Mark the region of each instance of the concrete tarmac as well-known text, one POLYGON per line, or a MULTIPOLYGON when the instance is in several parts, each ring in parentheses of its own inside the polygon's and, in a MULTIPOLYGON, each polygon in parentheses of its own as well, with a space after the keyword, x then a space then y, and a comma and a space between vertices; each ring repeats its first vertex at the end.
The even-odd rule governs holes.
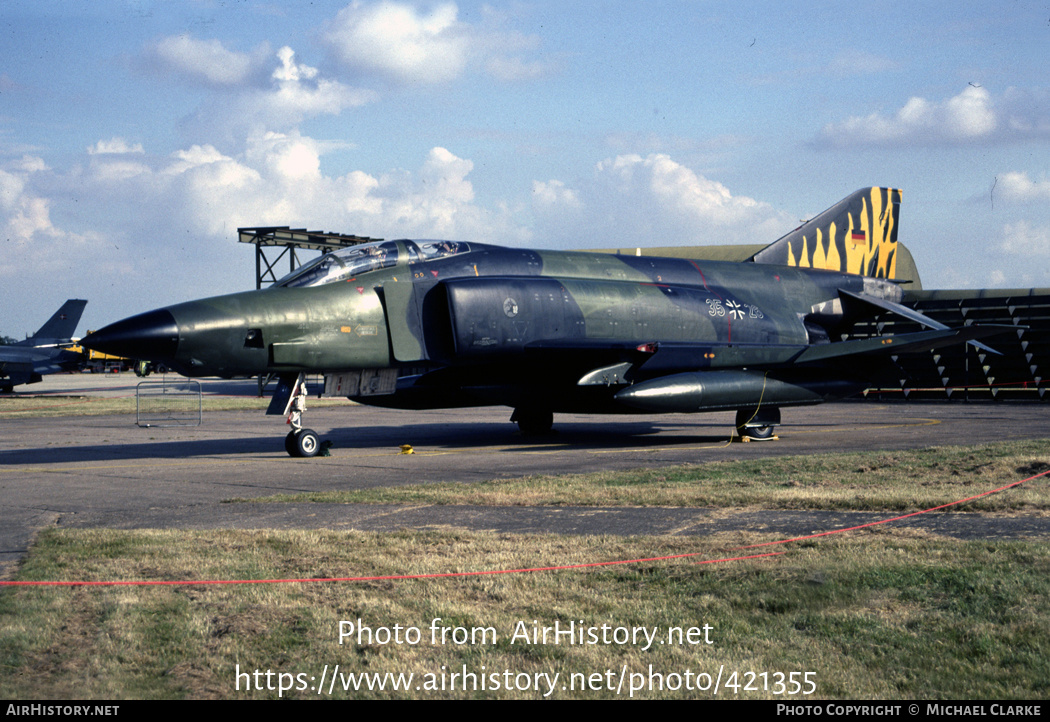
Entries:
MULTIPOLYGON (((559 474, 849 450, 900 449, 1024 438, 1050 438, 1050 406, 1041 404, 844 402, 784 411, 778 441, 731 444, 733 413, 620 417, 556 414, 554 434, 539 438, 522 437, 509 421, 511 410, 503 407, 430 411, 402 411, 355 406, 308 409, 307 425, 333 444, 330 458, 293 459, 284 452, 285 420, 255 411, 205 412, 200 427, 138 428, 134 415, 14 419, 4 416, 4 399, 0 397, 0 574, 9 573, 38 530, 47 526, 127 528, 322 528, 377 530, 409 528, 458 528, 540 533, 695 534, 724 529, 760 529, 794 536, 878 520, 880 515, 833 512, 769 512, 728 515, 703 509, 429 507, 301 504, 223 504, 225 500, 290 492, 335 490, 447 481, 465 482, 539 474, 559 474), (412 445, 415 454, 400 454, 404 444, 412 445)), ((1042 517, 1011 519, 957 513, 919 516, 905 523, 961 537, 1050 536, 1050 520, 1042 517)), ((134 395, 135 376, 53 376, 17 391, 61 398, 74 395, 134 395)), ((205 394, 256 395, 255 381, 204 382, 205 394)))

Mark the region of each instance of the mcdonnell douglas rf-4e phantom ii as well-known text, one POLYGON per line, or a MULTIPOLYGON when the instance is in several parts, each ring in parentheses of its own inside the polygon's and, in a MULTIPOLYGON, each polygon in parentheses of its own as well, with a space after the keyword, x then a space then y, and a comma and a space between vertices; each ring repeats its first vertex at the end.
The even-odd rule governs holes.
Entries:
POLYGON ((861 392, 896 355, 969 342, 992 351, 975 340, 1005 331, 1003 326, 948 327, 901 304, 902 290, 896 278, 899 190, 874 188, 860 190, 741 263, 596 253, 523 250, 471 242, 392 240, 347 247, 320 257, 266 288, 174 305, 119 321, 86 337, 82 344, 111 354, 161 362, 187 376, 247 376, 276 374, 282 379, 269 412, 293 414, 285 448, 294 456, 312 456, 319 447, 317 435, 299 424, 307 374, 325 374, 326 395, 345 396, 365 404, 410 409, 507 405, 523 433, 549 431, 553 413, 644 413, 734 410, 741 436, 768 437, 780 420, 780 408, 820 403, 861 392), (920 324, 924 331, 839 341, 854 324, 887 312, 920 324))

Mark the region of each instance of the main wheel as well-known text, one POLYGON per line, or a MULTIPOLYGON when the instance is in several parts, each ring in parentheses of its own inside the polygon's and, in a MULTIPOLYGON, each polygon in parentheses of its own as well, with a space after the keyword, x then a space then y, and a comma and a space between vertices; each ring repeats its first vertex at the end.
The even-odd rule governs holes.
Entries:
POLYGON ((758 440, 766 440, 774 437, 775 427, 781 423, 780 407, 766 406, 761 408, 744 408, 737 411, 735 423, 738 435, 742 438, 758 440))
POLYGON ((751 426, 739 428, 738 431, 742 437, 746 437, 758 440, 764 440, 772 438, 774 431, 774 426, 751 426))
POLYGON ((318 436, 313 430, 307 429, 302 429, 295 437, 295 441, 297 456, 306 458, 315 456, 318 452, 320 447, 320 442, 318 436))
POLYGON ((289 432, 285 439, 285 447, 286 451, 290 456, 294 457, 298 456, 296 438, 296 433, 294 430, 289 432))

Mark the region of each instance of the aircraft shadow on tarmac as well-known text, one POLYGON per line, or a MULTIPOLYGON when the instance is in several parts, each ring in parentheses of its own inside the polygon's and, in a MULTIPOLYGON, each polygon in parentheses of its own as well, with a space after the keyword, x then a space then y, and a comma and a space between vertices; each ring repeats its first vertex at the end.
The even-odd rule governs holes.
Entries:
MULTIPOLYGON (((720 424, 695 425, 700 433, 681 433, 682 424, 645 422, 610 423, 560 422, 552 433, 526 437, 509 424, 494 424, 489 422, 440 424, 434 423, 317 429, 323 441, 331 441, 334 455, 341 450, 371 451, 388 450, 394 455, 406 444, 420 450, 490 448, 502 453, 558 451, 570 448, 577 451, 667 448, 729 442, 731 430, 720 424)), ((309 463, 309 460, 294 460, 286 456, 280 431, 272 435, 163 441, 164 429, 143 429, 155 438, 141 443, 117 443, 61 447, 51 446, 0 452, 0 466, 40 466, 74 463, 217 457, 278 455, 294 463, 309 463)))
POLYGON ((280 440, 257 437, 233 437, 225 439, 206 439, 173 441, 167 442, 160 440, 132 444, 116 443, 57 448, 53 447, 29 448, 0 452, 0 466, 44 466, 70 463, 135 461, 165 459, 180 459, 247 454, 263 455, 279 450, 284 453, 280 440))
POLYGON ((663 424, 646 421, 610 424, 580 422, 556 423, 554 430, 547 434, 524 435, 508 424, 474 423, 396 425, 372 427, 338 427, 322 437, 333 441, 333 448, 373 449, 388 447, 397 448, 406 443, 415 447, 454 449, 496 447, 507 453, 516 453, 522 450, 536 451, 562 449, 568 446, 582 451, 593 450, 635 448, 642 450, 654 447, 677 446, 728 441, 730 430, 720 425, 710 425, 702 430, 710 433, 664 433, 673 428, 681 428, 681 424, 663 424))

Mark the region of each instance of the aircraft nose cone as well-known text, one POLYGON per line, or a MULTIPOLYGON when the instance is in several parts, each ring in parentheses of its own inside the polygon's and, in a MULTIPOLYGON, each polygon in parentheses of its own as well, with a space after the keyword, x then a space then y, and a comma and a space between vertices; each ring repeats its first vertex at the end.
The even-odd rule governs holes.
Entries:
POLYGON ((179 332, 174 316, 167 309, 160 309, 128 318, 105 327, 86 336, 81 342, 86 347, 113 355, 132 359, 161 361, 173 359, 178 346, 179 332))

